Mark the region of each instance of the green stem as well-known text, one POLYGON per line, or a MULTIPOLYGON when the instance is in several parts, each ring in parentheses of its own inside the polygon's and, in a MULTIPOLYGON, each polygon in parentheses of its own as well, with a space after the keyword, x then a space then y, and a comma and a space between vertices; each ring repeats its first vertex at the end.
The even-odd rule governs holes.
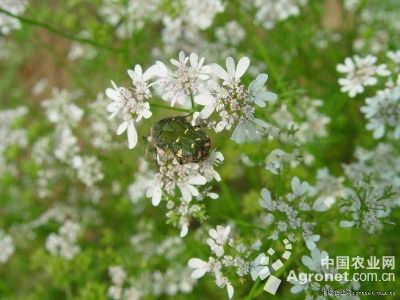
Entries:
POLYGON ((69 283, 68 282, 65 286, 65 290, 66 298, 68 300, 72 300, 73 298, 71 287, 69 283))
POLYGON ((175 107, 172 107, 160 104, 152 103, 150 103, 150 106, 153 107, 161 108, 163 109, 177 111, 181 112, 185 112, 192 113, 193 111, 188 109, 175 107))
POLYGON ((261 282, 260 278, 257 278, 257 279, 253 285, 247 296, 242 299, 244 300, 248 300, 252 299, 254 294, 258 288, 260 286, 261 282))
POLYGON ((84 38, 67 33, 66 33, 47 24, 34 20, 20 16, 14 14, 2 8, 0 8, 0 13, 2 13, 10 17, 17 19, 23 23, 45 29, 50 32, 54 33, 66 39, 72 40, 83 44, 87 44, 95 47, 104 49, 106 50, 115 52, 115 51, 119 52, 123 52, 123 50, 121 49, 114 48, 107 45, 100 44, 90 39, 84 38))
POLYGON ((190 91, 190 97, 192 110, 195 110, 196 107, 195 106, 193 95, 192 91, 190 91))

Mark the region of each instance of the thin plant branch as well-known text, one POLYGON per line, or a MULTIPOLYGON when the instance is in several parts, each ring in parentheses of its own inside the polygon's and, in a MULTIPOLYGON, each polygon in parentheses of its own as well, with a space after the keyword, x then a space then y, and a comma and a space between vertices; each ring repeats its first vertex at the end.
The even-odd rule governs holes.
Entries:
POLYGON ((48 31, 58 35, 66 39, 76 41, 83 44, 87 44, 97 48, 106 49, 104 50, 122 52, 124 51, 122 49, 114 48, 110 46, 98 43, 90 39, 85 38, 64 32, 45 23, 40 22, 35 20, 20 16, 14 14, 0 7, 0 13, 4 14, 10 17, 17 19, 23 23, 37 27, 45 29, 48 31))

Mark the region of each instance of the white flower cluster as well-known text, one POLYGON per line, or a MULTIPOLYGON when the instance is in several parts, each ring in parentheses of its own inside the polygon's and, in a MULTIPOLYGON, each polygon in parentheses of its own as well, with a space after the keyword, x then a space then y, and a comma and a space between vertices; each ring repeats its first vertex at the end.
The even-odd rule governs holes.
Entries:
POLYGON ((147 119, 151 117, 150 105, 147 100, 151 98, 150 84, 147 82, 153 77, 155 68, 154 66, 143 72, 141 66, 137 64, 133 70, 128 70, 128 74, 132 81, 133 87, 129 89, 122 87, 117 87, 112 81, 113 89, 109 88, 106 91, 106 95, 113 101, 108 105, 107 110, 111 113, 110 118, 114 118, 119 113, 124 121, 119 126, 116 133, 119 135, 127 131, 129 149, 132 149, 136 146, 138 138, 135 126, 135 122, 139 122, 143 118, 147 119))
POLYGON ((313 233, 314 223, 307 221, 307 218, 301 213, 313 210, 313 205, 309 202, 313 192, 313 190, 307 182, 301 182, 298 177, 293 177, 291 181, 292 192, 286 195, 286 200, 281 197, 276 200, 272 199, 270 191, 265 188, 261 192, 261 198, 259 202, 260 206, 266 209, 270 212, 274 213, 274 220, 276 228, 270 236, 269 239, 278 240, 281 234, 285 234, 291 242, 296 241, 296 233, 299 232, 302 236, 308 248, 311 250, 316 247, 316 243, 320 238, 320 236, 313 233), (282 214, 282 219, 278 217, 282 214))
POLYGON ((361 112, 363 112, 368 120, 366 127, 369 130, 373 131, 374 138, 378 139, 383 137, 387 128, 392 128, 394 131, 392 136, 396 139, 400 139, 400 87, 396 87, 392 89, 387 89, 380 91, 373 97, 365 99, 366 105, 361 108, 361 112))
POLYGON ((226 23, 222 27, 218 27, 215 31, 215 35, 218 41, 226 45, 230 45, 235 46, 239 45, 244 39, 246 36, 246 32, 244 28, 236 21, 230 21, 226 23))
POLYGON ((354 189, 348 189, 345 196, 342 198, 341 209, 341 213, 349 215, 350 220, 344 220, 340 222, 340 227, 353 227, 360 228, 369 233, 374 233, 378 230, 381 229, 383 224, 390 214, 391 210, 390 205, 393 199, 394 194, 391 190, 391 188, 371 185, 371 181, 367 180, 358 182, 354 189))
POLYGON ((313 194, 317 195, 317 198, 313 204, 313 209, 316 211, 325 211, 331 208, 335 203, 337 199, 339 199, 345 195, 345 189, 343 185, 344 177, 336 177, 330 174, 328 168, 318 169, 316 176, 316 182, 313 188, 313 194))
POLYGON ((359 0, 343 0, 344 2, 344 8, 349 11, 355 11, 358 7, 359 6, 361 1, 359 0))
MULTIPOLYGON (((98 50, 94 47, 90 45, 86 44, 83 44, 79 42, 73 42, 70 48, 67 56, 69 60, 74 61, 83 58, 90 60, 94 58, 98 53, 98 50)), ((91 38, 91 34, 87 31, 81 31, 78 35, 80 38, 89 39, 91 38)))
POLYGON ((376 65, 377 57, 370 55, 363 57, 356 55, 352 58, 346 58, 343 64, 337 65, 337 71, 345 74, 345 78, 340 78, 338 82, 341 86, 341 91, 348 94, 352 98, 358 94, 362 94, 367 86, 373 86, 377 84, 378 80, 377 76, 388 76, 392 73, 388 69, 386 64, 376 65))
POLYGON ((12 145, 16 145, 23 148, 28 145, 27 134, 24 129, 14 128, 14 123, 23 117, 27 115, 28 111, 27 107, 22 106, 17 108, 13 109, 0 110, 0 154, 7 148, 12 145))
POLYGON ((80 95, 80 93, 76 91, 71 91, 55 88, 52 90, 52 94, 51 98, 43 100, 42 105, 45 110, 46 116, 50 122, 62 127, 66 126, 71 127, 76 127, 81 120, 84 114, 83 110, 78 106, 74 103, 80 95))
POLYGON ((284 170, 285 166, 289 166, 290 168, 294 168, 298 166, 300 163, 299 158, 300 154, 296 151, 295 151, 291 153, 286 152, 281 149, 274 149, 269 153, 265 159, 265 169, 272 173, 272 174, 277 175, 281 173, 284 170))
POLYGON ((190 268, 194 269, 191 275, 194 279, 202 278, 206 273, 210 273, 215 277, 216 285, 221 288, 227 287, 228 296, 231 300, 234 294, 234 288, 225 273, 230 269, 235 270, 236 276, 243 277, 250 273, 249 250, 242 244, 236 244, 234 240, 229 237, 230 231, 230 226, 225 227, 221 226, 218 226, 214 229, 209 230, 209 236, 207 242, 213 255, 208 258, 208 262, 198 258, 192 258, 187 262, 190 268))
MULTIPOLYGON (((20 15, 24 13, 28 4, 28 1, 24 0, 4 0, 0 1, 0 8, 6 10, 15 15, 20 15)), ((11 17, 2 13, 0 13, 0 33, 4 35, 10 34, 9 33, 13 30, 18 29, 22 26, 19 20, 13 17, 11 17)))
POLYGON ((297 167, 301 164, 310 165, 314 164, 314 156, 305 149, 304 145, 308 143, 315 143, 317 138, 325 137, 328 134, 327 127, 331 119, 319 111, 323 101, 303 96, 300 101, 296 100, 296 105, 288 105, 284 103, 271 108, 275 111, 271 114, 271 124, 268 129, 269 138, 279 142, 279 146, 269 152, 265 159, 265 168, 274 175, 278 175, 286 169, 293 169, 297 167))
POLYGON ((159 61, 143 73, 140 66, 136 65, 134 70, 129 70, 128 73, 132 80, 133 88, 129 89, 122 87, 118 87, 113 83, 114 89, 106 89, 106 95, 113 100, 108 107, 111 119, 120 112, 124 121, 118 128, 117 133, 121 134, 127 129, 130 150, 137 145, 137 133, 134 124, 143 118, 147 119, 151 117, 150 105, 148 101, 152 96, 150 88, 155 85, 163 100, 168 102, 171 106, 180 105, 186 108, 192 106, 192 110, 196 109, 196 105, 204 106, 202 110, 194 112, 192 124, 204 122, 218 132, 225 130, 231 130, 234 124, 238 123, 232 135, 232 139, 239 143, 257 140, 262 136, 269 125, 260 119, 254 118, 255 106, 265 107, 267 102, 276 100, 277 95, 266 90, 264 86, 268 78, 267 74, 261 74, 246 88, 241 82, 241 78, 248 69, 250 62, 248 57, 241 58, 236 67, 233 58, 228 57, 226 61, 226 70, 217 64, 210 65, 204 65, 204 57, 199 58, 197 54, 193 53, 187 58, 184 53, 180 51, 179 60, 171 59, 174 70, 169 69, 165 64, 159 61), (218 115, 218 120, 209 120, 214 112, 218 115), (206 81, 212 76, 216 76, 221 82, 213 80, 206 81), (153 77, 155 81, 148 83, 153 77))
MULTIPOLYGON (((152 97, 152 87, 167 102, 173 107, 179 105, 193 112, 192 126, 199 124, 213 129, 217 132, 232 129, 234 124, 238 123, 231 138, 239 143, 260 139, 268 123, 254 117, 255 110, 254 106, 266 107, 266 102, 276 100, 276 95, 266 90, 264 86, 268 78, 267 74, 261 74, 246 88, 241 82, 241 78, 248 69, 250 62, 249 58, 245 57, 241 58, 236 66, 233 58, 229 57, 226 61, 227 71, 217 64, 205 66, 203 57, 199 58, 197 54, 193 53, 188 57, 181 51, 178 60, 171 59, 172 69, 159 61, 143 72, 139 65, 135 66, 134 70, 129 70, 128 74, 132 80, 133 88, 118 87, 113 83, 114 89, 107 89, 106 94, 112 101, 108 107, 111 119, 119 113, 122 117, 123 121, 117 130, 118 135, 128 130, 129 149, 135 147, 137 143, 137 135, 135 124, 143 118, 150 118, 152 114, 148 100, 152 97), (210 119, 215 111, 218 120, 210 119), (204 106, 201 110, 197 112, 197 105, 204 106), (218 80, 212 79, 216 76, 218 80)), ((223 161, 222 153, 214 152, 206 159, 198 163, 190 163, 180 164, 175 157, 162 149, 156 148, 156 158, 158 170, 154 175, 145 168, 141 173, 132 187, 140 185, 139 192, 135 191, 134 201, 141 197, 145 189, 146 196, 152 199, 152 205, 157 206, 160 202, 164 194, 167 198, 168 218, 181 227, 181 237, 187 234, 191 217, 201 217, 203 210, 200 204, 191 203, 193 196, 199 200, 208 197, 215 199, 219 196, 206 190, 200 192, 198 188, 213 180, 220 181, 220 177, 213 167, 223 161), (177 206, 170 198, 175 196, 177 188, 180 192, 182 198, 177 206)))
POLYGON ((190 277, 190 269, 187 267, 175 266, 168 269, 163 273, 159 271, 153 274, 153 292, 156 296, 160 296, 164 294, 171 296, 174 296, 178 293, 182 293, 186 294, 192 292, 195 281, 194 279, 190 277))
POLYGON ((210 181, 215 180, 220 181, 221 179, 218 173, 214 169, 214 164, 220 164, 224 159, 221 152, 213 152, 206 160, 199 163, 195 163, 179 164, 175 158, 172 158, 166 154, 157 154, 157 161, 159 165, 159 171, 155 175, 155 179, 153 183, 147 191, 146 196, 151 197, 153 206, 157 206, 160 202, 162 197, 163 190, 170 195, 174 195, 176 189, 178 186, 183 199, 187 201, 191 201, 193 197, 198 197, 200 194, 198 190, 195 186, 203 185, 210 181))
MULTIPOLYGON (((400 6, 398 1, 388 1, 387 5, 382 5, 381 1, 372 0, 362 4, 367 4, 365 5, 359 5, 357 13, 359 16, 360 22, 357 31, 357 37, 353 42, 353 49, 360 53, 372 53, 377 55, 391 47, 400 47, 398 40, 393 42, 392 35, 400 29, 400 22, 398 18, 398 10, 400 6)), ((347 0, 347 2, 362 2, 358 0, 347 0)))
POLYGON ((400 50, 396 50, 398 51, 388 51, 387 53, 387 57, 395 64, 399 67, 400 67, 400 50))
POLYGON ((100 162, 96 157, 92 156, 75 156, 72 162, 72 166, 77 172, 77 178, 88 187, 93 187, 97 181, 101 181, 104 177, 101 168, 102 166, 100 162))
MULTIPOLYGON (((39 170, 39 182, 42 186, 40 190, 45 197, 48 194, 45 188, 48 182, 48 178, 51 178, 57 171, 55 164, 59 161, 75 172, 76 178, 89 188, 93 188, 94 184, 103 179, 102 167, 100 162, 97 157, 85 155, 81 153, 82 149, 76 136, 74 130, 79 127, 84 119, 84 112, 75 102, 81 94, 76 91, 61 90, 56 88, 52 92, 52 97, 42 102, 48 120, 56 126, 52 135, 40 138, 34 146, 35 160, 39 165, 47 166, 47 170, 39 170)), ((96 120, 96 110, 90 113, 91 120, 96 120)))
POLYGON ((15 174, 16 170, 13 162, 8 162, 5 156, 6 150, 11 146, 16 146, 21 148, 25 148, 28 144, 28 140, 27 133, 26 129, 20 128, 14 125, 28 114, 28 110, 25 106, 21 106, 14 109, 8 109, 0 111, 0 179, 6 172, 10 172, 11 174, 15 174))
MULTIPOLYGON (((354 183, 356 183, 362 180, 365 174, 371 174, 371 182, 376 186, 383 186, 389 182, 390 182, 394 192, 400 193, 400 154, 398 148, 388 143, 379 143, 376 147, 370 150, 359 148, 355 151, 355 162, 348 165, 344 165, 344 170, 347 177, 354 183)), ((396 203, 400 206, 400 198, 396 203)), ((392 203, 391 206, 395 206, 395 203, 392 203)))
POLYGON ((53 255, 61 256, 67 260, 71 260, 79 253, 80 249, 78 245, 76 245, 76 240, 81 227, 79 224, 69 220, 67 220, 60 228, 58 233, 52 233, 48 236, 46 241, 45 248, 53 255))
POLYGON ((130 278, 132 283, 129 289, 140 291, 142 296, 152 295, 158 298, 163 295, 174 296, 178 293, 190 293, 195 285, 195 280, 190 277, 190 269, 185 265, 178 262, 181 257, 185 252, 187 244, 179 237, 175 236, 170 236, 160 241, 154 238, 154 234, 156 233, 157 227, 153 221, 146 218, 141 218, 137 225, 137 232, 131 238, 132 249, 142 262, 151 265, 156 261, 161 260, 169 263, 166 270, 163 264, 163 271, 159 270, 157 266, 149 271, 142 272, 134 278, 130 278))
POLYGON ((6 263, 10 257, 14 252, 14 245, 12 237, 8 235, 1 230, 0 231, 0 264, 2 263, 6 263))
POLYGON ((65 204, 56 203, 55 205, 44 212, 36 219, 28 223, 28 228, 29 226, 32 230, 33 229, 43 226, 47 224, 51 221, 53 221, 57 222, 61 224, 66 222, 70 219, 77 218, 77 213, 74 207, 63 205, 65 204))
POLYGON ((327 126, 330 122, 330 118, 321 112, 320 109, 323 105, 323 101, 318 99, 312 99, 304 95, 299 102, 296 99, 296 105, 292 107, 285 104, 280 105, 274 113, 273 112, 272 118, 276 127, 271 131, 273 136, 280 140, 284 145, 288 144, 297 146, 315 142, 315 139, 327 136, 328 133, 327 126))
POLYGON ((108 268, 109 274, 111 278, 112 284, 108 289, 107 292, 108 297, 112 299, 117 300, 121 299, 123 291, 123 286, 127 277, 127 275, 123 268, 120 266, 112 266, 108 268))
POLYGON ((175 296, 178 292, 187 293, 191 292, 193 288, 194 280, 190 278, 189 269, 185 267, 175 266, 167 269, 166 272, 156 271, 152 273, 142 273, 140 277, 134 281, 132 285, 127 286, 127 274, 122 266, 113 266, 108 268, 112 283, 112 285, 108 288, 107 293, 108 297, 114 300, 124 299, 125 300, 137 300, 141 299, 147 295, 153 295, 159 297, 165 294, 171 296, 175 296))
POLYGON ((173 70, 166 67, 164 63, 158 61, 155 66, 156 66, 157 86, 160 88, 163 100, 169 102, 173 106, 176 104, 189 108, 194 97, 199 94, 201 89, 205 86, 206 80, 210 78, 211 70, 210 66, 204 64, 204 57, 199 58, 197 54, 193 52, 188 58, 182 50, 179 54, 179 60, 171 59, 171 63, 173 66, 173 70))
POLYGON ((199 112, 195 112, 193 122, 208 120, 215 111, 218 120, 208 121, 209 125, 218 133, 224 130, 231 130, 234 124, 238 123, 232 134, 232 139, 238 143, 242 143, 246 141, 252 141, 260 139, 270 125, 262 120, 254 117, 255 110, 254 106, 265 107, 267 102, 275 101, 277 97, 274 93, 267 91, 264 86, 268 78, 267 74, 261 74, 251 83, 247 89, 241 82, 241 78, 245 73, 250 65, 250 61, 248 57, 242 57, 236 66, 232 57, 226 58, 226 70, 218 64, 212 64, 213 73, 221 81, 208 81, 208 89, 202 88, 200 94, 194 96, 194 102, 205 107, 199 112))
POLYGON ((155 22, 155 21, 159 20, 160 16, 158 9, 162 1, 158 0, 130 0, 126 1, 106 0, 102 0, 101 6, 99 8, 99 14, 106 19, 104 20, 116 29, 116 36, 121 39, 130 38, 135 31, 142 29, 147 21, 155 22))
POLYGON ((307 5, 308 0, 253 0, 256 11, 255 21, 263 26, 267 29, 272 29, 277 23, 285 20, 292 16, 296 16, 300 14, 300 7, 307 5))
POLYGON ((184 49, 189 50, 187 45, 198 45, 198 40, 201 32, 209 28, 212 24, 214 17, 225 10, 221 0, 184 0, 177 15, 173 17, 168 15, 163 17, 162 22, 164 26, 161 33, 161 37, 164 44, 164 51, 171 54, 179 49, 184 49))
MULTIPOLYGON (((295 113, 296 117, 303 121, 299 123, 294 128, 296 137, 300 143, 314 142, 316 138, 326 137, 328 133, 327 130, 327 126, 331 121, 329 117, 319 111, 323 104, 323 101, 318 99, 313 99, 306 97, 304 97, 297 107, 295 113)), ((275 119, 277 122, 279 120, 275 119)))
POLYGON ((181 228, 180 237, 186 236, 190 222, 191 217, 201 216, 203 210, 200 205, 192 202, 193 196, 199 200, 208 197, 214 199, 218 198, 218 194, 207 192, 209 190, 199 191, 198 187, 204 185, 212 180, 221 181, 219 174, 214 170, 214 165, 220 164, 224 158, 220 152, 213 152, 206 160, 196 163, 179 164, 177 160, 165 154, 157 154, 158 171, 154 176, 153 181, 149 184, 146 192, 146 196, 152 199, 152 205, 157 206, 160 202, 164 193, 167 199, 176 195, 176 189, 178 188, 181 194, 181 199, 179 204, 176 208, 173 201, 167 201, 167 207, 170 211, 166 216, 170 218, 176 217, 179 218, 178 223, 181 228))

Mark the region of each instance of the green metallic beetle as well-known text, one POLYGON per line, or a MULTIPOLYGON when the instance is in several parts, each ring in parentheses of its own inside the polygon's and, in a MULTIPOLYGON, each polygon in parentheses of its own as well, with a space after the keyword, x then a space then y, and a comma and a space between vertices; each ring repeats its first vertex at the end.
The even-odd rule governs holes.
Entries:
POLYGON ((202 130, 200 126, 192 126, 188 116, 177 116, 165 118, 157 122, 152 126, 149 140, 156 149, 159 149, 176 158, 180 164, 193 163, 197 163, 205 160, 209 155, 211 143, 210 144, 210 139, 206 133, 202 130))

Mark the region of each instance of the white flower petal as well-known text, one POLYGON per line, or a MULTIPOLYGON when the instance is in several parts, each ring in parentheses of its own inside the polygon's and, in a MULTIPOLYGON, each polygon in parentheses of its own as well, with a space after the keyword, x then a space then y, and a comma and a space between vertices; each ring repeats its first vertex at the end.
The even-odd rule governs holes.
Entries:
POLYGON ((205 177, 198 175, 200 176, 195 176, 190 178, 188 181, 188 183, 195 185, 202 185, 206 184, 207 181, 205 177))
POLYGON ((226 65, 227 71, 231 78, 234 78, 235 76, 235 63, 232 57, 228 57, 226 60, 226 65))
POLYGON ((107 87, 106 92, 107 97, 115 101, 120 101, 120 95, 116 90, 109 88, 108 89, 107 87))
POLYGON ((188 231, 188 226, 185 224, 184 224, 181 229, 180 233, 180 237, 185 237, 187 235, 188 231))
POLYGON ((194 270, 191 274, 191 276, 193 279, 197 279, 203 277, 208 270, 206 269, 198 269, 194 270))
POLYGON ((192 199, 192 195, 190 191, 187 187, 186 185, 181 185, 183 184, 179 185, 179 186, 183 199, 187 201, 191 201, 192 199))
POLYGON ((128 145, 129 149, 133 149, 136 146, 137 142, 137 134, 133 121, 130 121, 127 128, 128 141, 128 145))
POLYGON ((159 70, 159 66, 158 66, 155 64, 151 66, 143 73, 142 79, 145 81, 146 81, 157 75, 157 74, 159 70))
POLYGON ((195 103, 203 106, 207 106, 211 105, 215 103, 215 98, 210 94, 199 94, 194 97, 194 101, 195 103))
POLYGON ((198 258, 190 258, 188 262, 188 266, 191 268, 206 268, 208 265, 208 263, 198 258))
POLYGON ((128 126, 128 122, 127 121, 123 121, 125 122, 121 123, 117 129, 117 135, 122 135, 120 134, 124 133, 128 126))
POLYGON ((229 75, 226 70, 224 70, 221 66, 217 64, 213 64, 212 67, 212 69, 215 75, 220 78, 226 81, 229 81, 229 75))
POLYGON ((190 56, 190 63, 192 67, 197 67, 198 65, 198 55, 195 53, 191 53, 190 56))
POLYGON ((250 59, 247 57, 242 57, 239 61, 236 69, 235 78, 236 80, 241 78, 247 70, 250 64, 250 59))
POLYGON ((161 200, 162 193, 161 189, 156 187, 153 191, 152 200, 152 205, 154 206, 158 206, 161 200))
POLYGON ((268 78, 268 75, 263 73, 261 74, 259 74, 255 80, 251 82, 249 86, 249 90, 254 92, 257 91, 263 87, 266 82, 268 78))
POLYGON ((228 296, 230 300, 233 296, 234 294, 234 289, 232 285, 228 283, 227 286, 228 296))

